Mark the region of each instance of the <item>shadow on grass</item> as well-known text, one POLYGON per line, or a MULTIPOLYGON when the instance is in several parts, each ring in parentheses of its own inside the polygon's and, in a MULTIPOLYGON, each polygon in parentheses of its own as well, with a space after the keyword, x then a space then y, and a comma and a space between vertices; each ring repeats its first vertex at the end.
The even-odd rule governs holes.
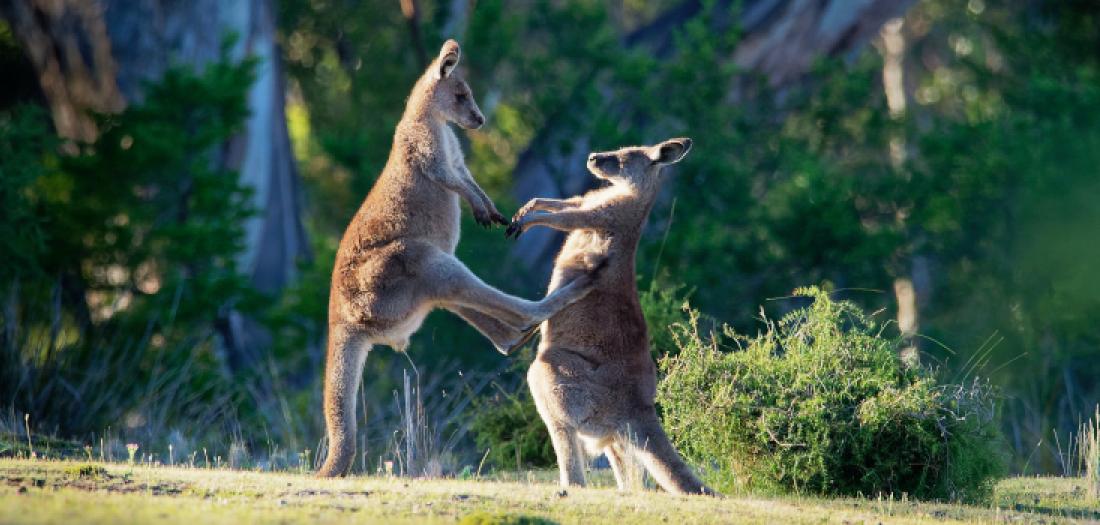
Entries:
POLYGON ((1015 503, 1013 507, 1009 508, 1005 508, 1005 510, 1014 510, 1017 512, 1024 512, 1038 514, 1046 516, 1097 521, 1100 521, 1100 510, 1076 509, 1059 508, 1047 505, 1037 504, 1033 504, 1015 503))
POLYGON ((482 512, 476 512, 466 516, 460 520, 459 525, 556 525, 556 522, 537 516, 506 514, 493 514, 482 512))

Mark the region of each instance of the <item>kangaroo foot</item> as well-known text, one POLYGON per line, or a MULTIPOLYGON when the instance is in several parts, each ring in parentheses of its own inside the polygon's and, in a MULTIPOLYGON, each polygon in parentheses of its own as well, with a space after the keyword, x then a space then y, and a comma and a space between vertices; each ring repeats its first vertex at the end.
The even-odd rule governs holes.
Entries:
POLYGON ((534 324, 523 331, 519 339, 515 342, 505 348, 497 348, 503 355, 508 356, 524 346, 533 338, 540 328, 540 324, 534 324))

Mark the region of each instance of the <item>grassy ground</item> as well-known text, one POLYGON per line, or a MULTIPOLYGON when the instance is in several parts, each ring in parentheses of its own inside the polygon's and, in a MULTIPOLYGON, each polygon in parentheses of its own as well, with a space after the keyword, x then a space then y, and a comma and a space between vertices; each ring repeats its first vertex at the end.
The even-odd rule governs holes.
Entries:
POLYGON ((616 523, 677 523, 941 523, 964 522, 1009 523, 1100 521, 1100 501, 1087 498, 1081 480, 1061 478, 1019 478, 1003 481, 998 487, 995 505, 982 507, 881 500, 825 499, 798 497, 767 498, 747 496, 725 498, 679 497, 651 491, 622 494, 610 488, 573 489, 563 498, 545 475, 519 476, 523 481, 406 480, 368 477, 339 480, 320 480, 297 474, 118 465, 62 461, 0 460, 0 523, 223 523, 313 523, 349 521, 387 523, 616 523))

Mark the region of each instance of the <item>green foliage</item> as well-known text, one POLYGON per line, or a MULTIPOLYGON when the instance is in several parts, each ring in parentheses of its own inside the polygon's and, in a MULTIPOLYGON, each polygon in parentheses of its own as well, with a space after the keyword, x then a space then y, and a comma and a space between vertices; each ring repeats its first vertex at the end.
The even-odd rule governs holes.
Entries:
POLYGON ((679 351, 672 328, 675 324, 683 320, 685 309, 689 307, 687 299, 690 293, 684 290, 684 285, 664 285, 656 280, 652 280, 648 288, 640 293, 639 297, 647 327, 651 354, 656 359, 666 355, 674 355, 679 351))
POLYGON ((225 57, 197 72, 179 67, 169 68, 158 82, 146 86, 143 100, 114 115, 95 115, 99 135, 92 144, 67 143, 62 151, 47 129, 40 111, 20 107, 0 117, 0 198, 5 200, 0 216, 5 256, 0 262, 4 304, 0 342, 3 358, 0 404, 16 413, 32 413, 35 426, 71 435, 101 431, 111 425, 162 430, 165 425, 191 426, 196 434, 212 431, 208 425, 232 419, 242 388, 224 380, 216 348, 216 321, 229 307, 249 301, 254 294, 236 264, 244 239, 244 220, 252 215, 248 196, 234 172, 216 168, 221 146, 239 130, 248 114, 246 96, 257 63, 249 59, 238 64, 225 57))
POLYGON ((718 333, 700 334, 696 312, 677 330, 680 354, 662 359, 660 367, 664 374, 658 394, 666 427, 682 454, 701 465, 714 465, 706 474, 720 489, 790 490, 820 494, 871 495, 886 493, 929 499, 980 501, 988 497, 996 478, 1003 473, 1002 442, 996 427, 994 399, 988 386, 978 381, 965 385, 941 384, 931 371, 904 367, 897 355, 898 341, 888 337, 853 303, 831 300, 827 293, 813 287, 796 291, 796 296, 813 300, 808 306, 792 311, 777 322, 765 320, 767 330, 754 337, 740 336, 727 327, 718 333))
POLYGON ((24 279, 42 277, 42 271, 38 264, 48 242, 38 201, 35 197, 35 186, 51 169, 42 153, 53 150, 57 142, 48 129, 47 115, 39 107, 25 106, 0 115, 0 252, 5 254, 0 266, 0 290, 5 290, 24 279))
POLYGON ((477 398, 473 404, 470 428, 479 450, 488 450, 487 461, 493 466, 503 469, 534 467, 550 467, 556 465, 556 459, 546 427, 539 416, 529 390, 524 383, 513 394, 500 389, 492 395, 477 398))
POLYGON ((82 147, 79 155, 62 157, 64 180, 56 181, 48 204, 55 214, 57 248, 48 263, 58 271, 70 271, 72 259, 85 263, 78 274, 89 291, 102 293, 105 305, 132 294, 138 303, 126 312, 142 319, 172 311, 176 321, 186 324, 211 320, 218 310, 239 300, 248 286, 235 261, 244 246, 243 220, 252 214, 248 196, 235 173, 216 167, 217 148, 239 130, 248 114, 246 95, 256 64, 253 60, 238 64, 223 58, 197 74, 182 68, 170 68, 158 83, 148 85, 143 102, 117 114, 98 115, 99 135, 93 144, 82 147))

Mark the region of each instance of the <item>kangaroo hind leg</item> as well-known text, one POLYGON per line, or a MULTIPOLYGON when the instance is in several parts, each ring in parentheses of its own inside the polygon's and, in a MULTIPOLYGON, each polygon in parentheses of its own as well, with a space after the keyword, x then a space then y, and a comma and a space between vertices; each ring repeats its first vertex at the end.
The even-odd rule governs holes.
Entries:
POLYGON ((628 455, 627 451, 619 442, 618 437, 604 448, 604 453, 607 458, 615 478, 618 490, 625 491, 633 489, 639 486, 640 477, 637 471, 636 466, 628 455))
POLYGON ((586 483, 584 468, 584 452, 578 439, 575 430, 560 424, 547 425, 559 467, 560 485, 564 488, 571 486, 585 487, 586 483))
POLYGON ((670 493, 679 494, 694 494, 717 495, 717 493, 701 482, 679 455, 665 433, 655 412, 632 422, 626 430, 634 433, 631 440, 630 448, 659 486, 670 493))
POLYGON ((361 383, 363 367, 370 348, 366 338, 344 327, 334 327, 329 337, 324 386, 323 404, 328 440, 328 454, 323 465, 316 475, 320 477, 347 476, 353 462, 355 452, 356 422, 356 394, 361 383))
POLYGON ((515 350, 528 342, 534 335, 537 330, 537 325, 522 331, 486 314, 470 308, 453 306, 449 308, 457 315, 466 321, 492 342, 495 348, 504 355, 509 355, 515 350))
POLYGON ((539 301, 531 301, 506 294, 485 283, 452 255, 437 251, 427 265, 424 277, 428 281, 423 283, 426 289, 432 289, 435 303, 448 309, 464 308, 480 312, 525 332, 583 296, 591 289, 591 279, 584 275, 539 301))

